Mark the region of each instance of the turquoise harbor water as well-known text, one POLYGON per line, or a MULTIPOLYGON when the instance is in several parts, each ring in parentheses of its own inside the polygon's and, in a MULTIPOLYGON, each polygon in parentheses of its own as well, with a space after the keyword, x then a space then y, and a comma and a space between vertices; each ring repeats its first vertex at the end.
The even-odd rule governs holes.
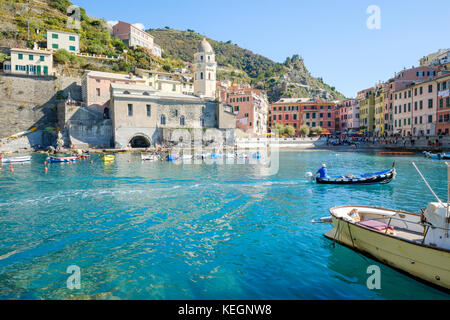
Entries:
POLYGON ((280 152, 280 171, 274 176, 262 176, 257 165, 178 165, 171 163, 143 163, 131 154, 118 155, 114 163, 105 166, 97 155, 93 155, 94 164, 84 160, 76 164, 50 164, 48 175, 43 170, 44 155, 33 154, 32 164, 16 165, 13 174, 6 165, 0 173, 0 299, 261 299, 448 299, 449 295, 427 286, 339 245, 334 248, 323 234, 331 228, 329 224, 315 224, 310 221, 327 215, 331 206, 349 204, 374 205, 416 212, 434 199, 410 163, 414 160, 440 197, 446 199, 446 169, 443 162, 428 160, 422 157, 386 157, 368 153, 332 152, 280 152), (390 168, 395 158, 398 177, 389 185, 355 186, 314 185, 304 179, 305 171, 316 171, 322 162, 328 163, 329 174, 362 173, 390 168), (381 290, 370 290, 366 287, 367 267, 374 263, 381 267, 381 290), (70 290, 66 287, 67 269, 72 264, 81 268, 81 289, 70 290))

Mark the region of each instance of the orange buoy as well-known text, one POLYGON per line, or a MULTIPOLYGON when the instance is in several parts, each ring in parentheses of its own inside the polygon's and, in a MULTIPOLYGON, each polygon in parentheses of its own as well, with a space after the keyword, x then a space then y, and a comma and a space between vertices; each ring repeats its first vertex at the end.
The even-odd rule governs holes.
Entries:
POLYGON ((44 161, 44 165, 47 165, 47 161, 44 161))
POLYGON ((48 171, 48 167, 46 165, 44 168, 45 173, 49 172, 48 171))
POLYGON ((10 168, 11 173, 12 172, 14 172, 14 170, 12 166, 10 168))
POLYGON ((24 166, 24 163, 21 163, 22 166, 24 166))

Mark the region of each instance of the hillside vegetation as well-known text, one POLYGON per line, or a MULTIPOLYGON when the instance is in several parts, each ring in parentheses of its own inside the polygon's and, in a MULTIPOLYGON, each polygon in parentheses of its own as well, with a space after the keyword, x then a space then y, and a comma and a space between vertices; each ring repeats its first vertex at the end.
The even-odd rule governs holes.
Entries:
POLYGON ((323 83, 322 78, 313 78, 298 55, 286 59, 285 63, 277 63, 265 57, 238 46, 230 41, 224 42, 211 39, 192 30, 182 31, 166 27, 159 29, 146 30, 155 37, 155 42, 161 46, 165 56, 186 61, 191 61, 200 41, 205 38, 209 41, 215 51, 218 64, 218 79, 226 79, 242 83, 249 83, 258 88, 267 90, 271 101, 277 100, 281 97, 315 97, 329 100, 344 99, 343 95, 336 91, 335 88, 323 83))
MULTIPOLYGON (((68 19, 67 8, 73 4, 68 0, 0 0, 0 47, 10 47, 24 44, 31 48, 35 42, 41 47, 46 47, 46 30, 76 31, 80 34, 80 43, 81 51, 90 54, 112 56, 123 56, 121 60, 108 60, 88 59, 74 55, 63 50, 59 50, 55 55, 55 62, 68 69, 112 71, 128 73, 136 68, 164 70, 169 72, 178 67, 182 67, 184 61, 192 62, 198 43, 205 37, 191 30, 183 31, 167 28, 148 30, 155 38, 155 42, 160 45, 163 50, 162 58, 155 57, 145 48, 130 49, 119 39, 111 35, 111 28, 105 20, 89 16, 82 7, 80 11, 80 29, 74 30, 67 24, 68 19)), ((218 67, 218 80, 228 79, 240 83, 249 83, 257 88, 267 90, 270 101, 275 101, 282 97, 306 97, 311 96, 331 100, 344 98, 341 94, 318 78, 313 78, 298 55, 286 59, 285 63, 277 63, 267 58, 240 47, 230 41, 222 42, 207 38, 215 50, 218 67)), ((7 58, 4 54, 0 54, 0 62, 7 58)))

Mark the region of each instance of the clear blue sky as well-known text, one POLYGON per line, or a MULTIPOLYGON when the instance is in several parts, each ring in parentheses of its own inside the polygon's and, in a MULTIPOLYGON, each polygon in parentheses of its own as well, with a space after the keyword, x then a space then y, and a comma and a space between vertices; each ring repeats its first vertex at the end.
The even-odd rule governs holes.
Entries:
POLYGON ((154 1, 146 0, 113 1, 109 0, 73 0, 74 4, 84 7, 90 15, 107 20, 121 20, 133 23, 142 23, 147 28, 160 28, 166 26, 181 30, 192 29, 213 39, 232 42, 278 62, 283 62, 287 56, 298 54, 304 58, 307 67, 313 76, 320 76, 329 84, 349 97, 356 96, 357 91, 371 86, 380 80, 386 80, 405 67, 417 66, 421 57, 442 48, 450 48, 450 0, 340 0, 305 1, 301 0, 230 0, 226 1, 200 0, 179 1, 173 0, 154 1), (369 30, 365 24, 370 15, 365 12, 369 5, 378 5, 381 11, 381 30, 369 30))

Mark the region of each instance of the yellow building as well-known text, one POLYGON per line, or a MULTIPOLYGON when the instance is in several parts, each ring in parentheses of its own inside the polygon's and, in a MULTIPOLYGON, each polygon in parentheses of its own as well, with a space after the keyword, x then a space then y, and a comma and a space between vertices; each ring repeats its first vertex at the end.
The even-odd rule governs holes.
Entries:
POLYGON ((360 106, 360 131, 369 134, 373 134, 375 130, 374 117, 375 103, 375 99, 374 88, 369 88, 358 92, 358 99, 360 106))
POLYGON ((145 80, 145 85, 152 87, 156 90, 162 92, 171 93, 175 93, 189 95, 194 95, 194 90, 193 83, 191 77, 184 75, 164 72, 152 70, 148 70, 136 68, 135 73, 140 76, 145 80))
POLYGON ((385 112, 384 89, 382 85, 377 85, 374 91, 374 122, 375 126, 374 135, 379 136, 383 136, 385 132, 385 118, 384 116, 385 112))

